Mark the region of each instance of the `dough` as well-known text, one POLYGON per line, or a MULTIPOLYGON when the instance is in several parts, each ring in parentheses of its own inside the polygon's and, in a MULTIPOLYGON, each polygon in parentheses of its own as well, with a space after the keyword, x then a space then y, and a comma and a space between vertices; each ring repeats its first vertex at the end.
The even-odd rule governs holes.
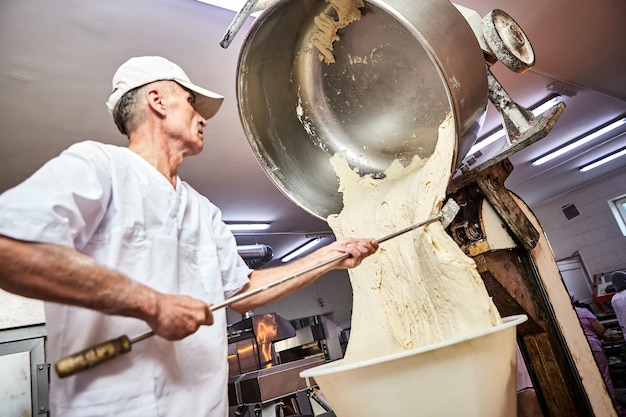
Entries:
POLYGON ((335 62, 333 51, 333 43, 341 38, 337 34, 338 30, 345 27, 351 23, 360 19, 361 13, 359 9, 364 7, 364 0, 326 0, 331 4, 338 17, 337 21, 332 15, 326 13, 322 13, 314 18, 314 24, 315 28, 311 33, 309 40, 314 47, 320 52, 319 59, 329 64, 335 62))
MULTIPOLYGON (((365 259, 359 267, 349 270, 353 293, 352 326, 344 364, 352 363, 413 349, 466 335, 495 326, 502 322, 499 314, 486 290, 473 260, 465 255, 455 242, 446 233, 440 222, 435 222, 382 243, 377 253, 365 259)), ((340 190, 343 194, 344 208, 340 214, 329 216, 328 222, 337 237, 365 236, 378 238, 438 214, 445 198, 453 163, 456 135, 452 118, 448 116, 439 128, 439 138, 434 154, 425 160, 416 156, 407 167, 395 160, 387 169, 385 179, 376 179, 369 175, 361 176, 349 167, 345 154, 335 154, 330 160, 340 180, 340 190)))

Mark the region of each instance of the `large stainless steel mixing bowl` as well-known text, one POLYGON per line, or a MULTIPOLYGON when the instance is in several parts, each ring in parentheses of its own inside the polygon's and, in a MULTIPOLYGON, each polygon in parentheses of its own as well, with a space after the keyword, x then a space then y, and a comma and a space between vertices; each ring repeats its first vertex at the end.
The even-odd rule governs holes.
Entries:
POLYGON ((362 173, 381 173, 394 158, 406 163, 415 155, 430 157, 436 145, 438 127, 448 113, 453 113, 458 139, 457 159, 462 158, 474 142, 487 106, 486 65, 478 42, 469 25, 456 8, 446 0, 408 0, 366 1, 359 20, 338 31, 340 39, 334 43, 334 63, 328 64, 320 60, 318 51, 308 40, 315 27, 314 18, 322 13, 334 13, 332 6, 323 0, 283 0, 275 3, 263 12, 253 24, 241 49, 237 72, 237 96, 241 120, 250 145, 267 175, 282 192, 307 211, 323 219, 342 210, 342 197, 338 190, 338 181, 329 160, 334 153, 345 150, 350 164, 362 173))

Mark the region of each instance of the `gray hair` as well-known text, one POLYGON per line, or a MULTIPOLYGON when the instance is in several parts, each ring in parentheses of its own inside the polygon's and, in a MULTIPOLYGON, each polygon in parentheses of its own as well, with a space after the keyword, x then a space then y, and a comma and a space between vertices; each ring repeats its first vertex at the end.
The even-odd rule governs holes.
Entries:
POLYGON ((114 121, 119 131, 123 134, 127 136, 138 128, 145 117, 138 105, 143 96, 141 92, 145 89, 146 85, 131 90, 122 96, 114 108, 113 115, 114 121))

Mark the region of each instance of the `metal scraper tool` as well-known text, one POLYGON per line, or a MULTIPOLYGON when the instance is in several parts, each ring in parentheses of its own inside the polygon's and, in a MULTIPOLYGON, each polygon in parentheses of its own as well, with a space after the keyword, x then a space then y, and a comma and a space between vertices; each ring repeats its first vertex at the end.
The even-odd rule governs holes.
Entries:
MULTIPOLYGON (((155 335, 153 330, 131 339, 124 335, 89 348, 61 359, 55 365, 55 370, 60 378, 65 378, 113 359, 122 354, 130 352, 132 344, 139 342, 155 335)), ((215 311, 281 284, 316 269, 342 259, 349 257, 350 253, 344 253, 262 286, 235 296, 211 306, 210 311, 215 311)), ((378 239, 377 243, 381 243, 433 222, 440 221, 445 230, 459 212, 460 206, 452 199, 448 199, 438 215, 407 227, 378 239)))
POLYGON ((408 232, 416 229, 422 226, 435 221, 440 220, 444 229, 448 227, 450 223, 454 220, 460 209, 459 205, 452 199, 448 199, 446 203, 442 208, 439 214, 424 221, 412 225, 378 239, 377 242, 380 243, 396 237, 408 232))

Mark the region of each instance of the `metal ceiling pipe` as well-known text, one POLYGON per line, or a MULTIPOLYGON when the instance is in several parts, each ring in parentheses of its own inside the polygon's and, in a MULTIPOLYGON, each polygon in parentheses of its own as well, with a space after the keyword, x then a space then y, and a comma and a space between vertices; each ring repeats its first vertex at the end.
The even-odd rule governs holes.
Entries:
POLYGON ((253 245, 243 245, 237 246, 237 250, 239 255, 243 258, 247 265, 251 268, 258 268, 263 265, 272 260, 273 256, 273 252, 272 248, 268 245, 264 244, 257 244, 253 245))

